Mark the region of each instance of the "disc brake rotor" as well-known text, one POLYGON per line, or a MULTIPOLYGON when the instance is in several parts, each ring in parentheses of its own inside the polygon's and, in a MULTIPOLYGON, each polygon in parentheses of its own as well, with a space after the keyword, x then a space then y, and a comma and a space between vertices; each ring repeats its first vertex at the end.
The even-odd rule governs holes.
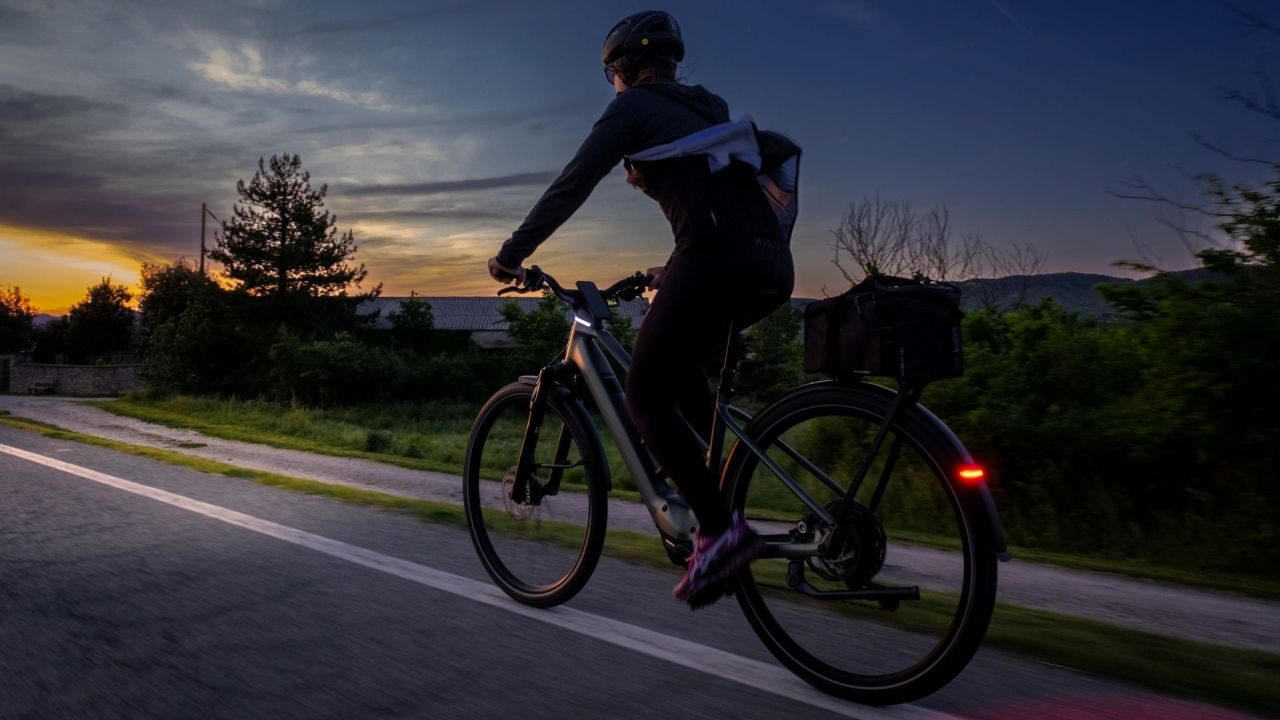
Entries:
MULTIPOLYGON (((526 502, 518 502, 512 497, 517 474, 517 470, 513 467, 507 471, 502 480, 501 496, 504 510, 509 516, 518 520, 523 520, 532 516, 537 510, 537 506, 526 502)), ((541 485, 535 476, 529 479, 535 489, 541 485)))
MULTIPOLYGON (((883 566, 886 552, 886 540, 883 526, 871 511, 862 504, 854 502, 848 512, 844 532, 832 535, 828 541, 832 544, 824 554, 807 559, 807 564, 814 573, 829 581, 842 582, 854 589, 865 587, 883 566)), ((839 510, 840 501, 834 501, 827 506, 827 510, 833 514, 839 510)))

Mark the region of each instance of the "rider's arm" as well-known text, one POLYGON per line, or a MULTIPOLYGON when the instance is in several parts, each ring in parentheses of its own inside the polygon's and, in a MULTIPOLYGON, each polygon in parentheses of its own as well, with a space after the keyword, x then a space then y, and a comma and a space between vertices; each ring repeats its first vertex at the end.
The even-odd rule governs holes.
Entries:
POLYGON ((637 126, 635 113, 623 108, 625 92, 611 102, 573 158, 539 200, 521 225, 503 245, 497 256, 497 262, 506 267, 517 267, 584 203, 600 180, 618 164, 633 141, 637 126))

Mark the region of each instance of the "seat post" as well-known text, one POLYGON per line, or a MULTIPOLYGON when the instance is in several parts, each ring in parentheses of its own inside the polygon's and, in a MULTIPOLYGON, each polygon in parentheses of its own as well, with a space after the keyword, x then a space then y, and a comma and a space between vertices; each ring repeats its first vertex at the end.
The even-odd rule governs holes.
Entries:
POLYGON ((730 324, 724 360, 716 393, 712 427, 708 446, 707 461, 708 467, 714 476, 719 476, 725 436, 725 426, 721 416, 722 408, 734 394, 738 361, 744 349, 744 337, 738 331, 736 323, 730 324))

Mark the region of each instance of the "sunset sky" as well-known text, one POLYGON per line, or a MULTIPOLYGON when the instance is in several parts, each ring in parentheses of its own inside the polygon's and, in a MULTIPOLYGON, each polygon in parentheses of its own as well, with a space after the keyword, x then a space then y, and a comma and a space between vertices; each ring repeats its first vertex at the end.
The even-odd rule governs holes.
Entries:
MULTIPOLYGON (((259 156, 298 152, 316 184, 325 183, 341 229, 353 228, 370 283, 382 282, 387 295, 489 294, 495 289, 483 266, 563 166, 612 96, 598 63, 602 36, 617 19, 644 7, 610 0, 423 2, 170 1, 0 2, 0 285, 18 285, 42 312, 62 313, 102 276, 133 285, 141 262, 166 262, 198 254, 201 202, 222 218, 230 215, 237 179, 251 177, 259 156)), ((797 296, 843 289, 831 261, 830 236, 847 204, 874 195, 923 207, 946 202, 956 231, 977 231, 996 245, 1030 242, 1049 256, 1046 270, 1120 273, 1110 263, 1135 256, 1137 242, 1169 268, 1188 267, 1191 258, 1173 234, 1157 222, 1158 206, 1111 197, 1127 178, 1142 175, 1183 199, 1195 199, 1185 173, 1213 171, 1252 181, 1258 173, 1198 147, 1193 131, 1245 155, 1274 155, 1275 127, 1223 100, 1224 87, 1252 88, 1252 72, 1274 60, 1280 39, 1251 29, 1230 7, 1214 1, 1013 0, 748 0, 665 3, 682 24, 689 50, 681 74, 727 98, 734 116, 749 114, 763 127, 786 132, 804 147, 800 219, 793 242, 798 268, 797 296)), ((665 260, 671 234, 656 205, 626 184, 620 171, 606 178, 583 209, 530 259, 562 277, 606 281, 665 260)))

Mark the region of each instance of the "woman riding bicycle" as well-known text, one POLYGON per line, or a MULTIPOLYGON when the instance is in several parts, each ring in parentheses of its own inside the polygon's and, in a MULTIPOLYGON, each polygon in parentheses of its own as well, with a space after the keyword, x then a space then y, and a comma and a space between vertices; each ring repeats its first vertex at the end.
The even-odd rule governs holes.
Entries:
MULTIPOLYGON (((627 406, 649 451, 668 473, 700 522, 694 552, 685 574, 672 593, 695 608, 713 602, 727 590, 724 579, 751 561, 761 550, 760 540, 741 518, 731 516, 707 465, 704 451, 681 417, 700 433, 710 433, 713 411, 705 369, 722 359, 729 333, 752 325, 788 300, 795 279, 788 241, 757 179, 757 168, 736 159, 713 172, 704 153, 627 163, 629 181, 659 203, 673 230, 675 247, 664 266, 651 269, 651 288, 658 290, 636 339, 626 389, 627 406)), ((494 258, 489 260, 489 273, 500 283, 522 277, 522 262, 583 204, 599 181, 627 157, 730 121, 726 101, 702 87, 680 84, 675 69, 686 51, 678 24, 667 12, 645 11, 624 18, 608 32, 603 49, 604 74, 618 92, 577 152, 494 258)))

